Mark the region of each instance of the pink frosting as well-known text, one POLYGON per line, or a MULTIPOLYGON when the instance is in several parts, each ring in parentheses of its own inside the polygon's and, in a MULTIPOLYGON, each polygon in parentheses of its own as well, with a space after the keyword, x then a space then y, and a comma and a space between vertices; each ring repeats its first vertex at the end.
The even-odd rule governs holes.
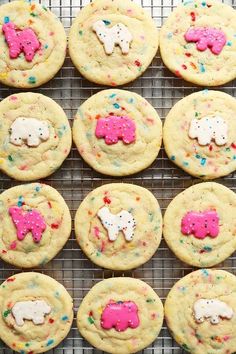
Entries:
POLYGON ((110 329, 114 327, 116 331, 120 332, 125 331, 128 327, 133 328, 137 328, 140 323, 138 315, 138 310, 137 306, 134 302, 130 301, 126 301, 124 302, 120 301, 118 302, 112 302, 108 303, 103 311, 101 318, 101 325, 103 329, 110 329))
POLYGON ((223 31, 214 28, 206 27, 199 27, 195 28, 191 27, 185 34, 185 38, 187 42, 197 42, 196 46, 199 51, 205 51, 209 47, 213 54, 219 55, 221 52, 226 43, 226 37, 223 31))
POLYGON ((219 217, 216 211, 193 212, 191 211, 186 214, 182 219, 181 226, 181 231, 184 235, 188 235, 193 234, 196 238, 200 239, 204 239, 207 235, 213 238, 217 237, 219 233, 219 217))
POLYGON ((35 243, 39 243, 42 237, 42 235, 46 228, 46 224, 42 216, 37 210, 33 210, 29 212, 26 212, 23 216, 23 210, 20 208, 15 206, 10 208, 9 209, 9 213, 16 227, 17 231, 17 237, 20 241, 24 239, 27 234, 27 233, 31 232, 35 243))
POLYGON ((126 116, 109 116, 105 118, 100 118, 97 122, 95 134, 97 138, 105 138, 105 142, 107 145, 116 144, 120 138, 125 144, 129 144, 135 141, 135 132, 136 128, 133 120, 126 116))
POLYGON ((37 38, 33 30, 29 28, 27 28, 23 30, 18 30, 13 22, 7 22, 9 23, 5 23, 2 27, 2 30, 5 36, 5 38, 9 48, 9 54, 11 59, 15 59, 19 56, 21 52, 23 52, 27 61, 30 62, 32 61, 34 57, 36 52, 40 47, 40 43, 37 38))

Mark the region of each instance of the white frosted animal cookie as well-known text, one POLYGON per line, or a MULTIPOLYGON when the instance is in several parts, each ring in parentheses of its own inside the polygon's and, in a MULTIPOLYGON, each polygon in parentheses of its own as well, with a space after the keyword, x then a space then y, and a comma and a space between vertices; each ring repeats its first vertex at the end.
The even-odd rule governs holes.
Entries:
POLYGON ((225 319, 230 319, 234 316, 234 312, 231 307, 230 307, 224 302, 217 299, 200 299, 195 302, 193 307, 194 311, 194 316, 197 322, 200 323, 204 322, 204 319, 208 319, 209 318, 211 323, 213 324, 217 324, 220 322, 220 318, 225 319))
POLYGON ((134 235, 134 231, 136 224, 135 220, 130 212, 123 210, 119 213, 115 215, 110 212, 108 207, 104 207, 99 210, 97 214, 101 221, 104 227, 108 230, 108 234, 110 241, 115 241, 117 238, 120 231, 124 233, 125 238, 128 242, 132 240, 134 235))
POLYGON ((38 119, 32 118, 18 117, 13 123, 10 128, 10 141, 12 144, 21 146, 24 142, 29 146, 37 146, 43 141, 44 141, 48 140, 50 135, 48 126, 47 122, 41 121, 38 119))
POLYGON ((24 301, 18 302, 14 305, 12 309, 12 313, 18 326, 23 326, 25 322, 23 321, 26 320, 32 320, 35 325, 43 324, 45 321, 45 315, 50 314, 51 310, 51 307, 43 300, 38 300, 34 301, 24 301))

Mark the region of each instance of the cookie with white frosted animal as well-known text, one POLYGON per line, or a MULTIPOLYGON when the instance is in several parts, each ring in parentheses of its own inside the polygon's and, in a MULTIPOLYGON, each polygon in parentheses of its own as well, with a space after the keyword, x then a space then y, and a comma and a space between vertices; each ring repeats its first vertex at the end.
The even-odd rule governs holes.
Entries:
POLYGON ((49 176, 59 168, 70 152, 72 140, 69 122, 62 108, 54 101, 50 98, 40 94, 27 92, 11 95, 0 102, 0 123, 1 127, 0 142, 0 169, 11 177, 21 181, 31 181, 49 176))
POLYGON ((162 231, 162 218, 160 208, 158 202, 152 194, 147 189, 134 185, 122 183, 115 183, 102 186, 90 192, 78 208, 75 218, 75 231, 77 240, 80 246, 87 256, 96 264, 105 268, 117 270, 125 270, 135 268, 148 261, 153 255, 160 244, 162 231))
POLYGON ((18 267, 25 268, 31 268, 48 263, 63 247, 70 235, 71 231, 71 219, 68 207, 62 196, 53 188, 45 184, 38 183, 20 185, 6 190, 0 195, 0 257, 5 261, 18 267))
POLYGON ((155 23, 149 14, 139 6, 130 0, 94 0, 82 9, 74 21, 70 30, 69 39, 69 50, 72 61, 81 74, 89 80, 96 83, 109 86, 116 86, 124 84, 134 80, 142 74, 150 64, 157 51, 159 42, 159 35, 155 23))
POLYGON ((165 302, 165 317, 167 325, 171 333, 174 338, 184 350, 193 354, 204 354, 208 353, 215 354, 231 354, 236 353, 236 276, 230 273, 222 270, 201 269, 188 274, 177 282, 170 291, 165 302))
POLYGON ((188 173, 202 179, 213 179, 227 175, 236 170, 236 121, 234 118, 236 114, 236 99, 233 97, 223 92, 210 90, 204 90, 192 94, 182 99, 173 106, 166 118, 163 130, 163 136, 165 149, 170 160, 188 173))
POLYGON ((163 323, 163 306, 161 300, 153 289, 147 284, 141 280, 127 277, 118 277, 106 279, 96 284, 87 294, 84 298, 79 308, 77 316, 77 325, 81 335, 95 347, 107 353, 118 354, 129 354, 139 352, 157 339, 163 323))
POLYGON ((236 249, 236 222, 235 218, 236 212, 236 194, 228 188, 220 184, 212 182, 204 182, 190 187, 175 197, 168 206, 164 216, 164 225, 163 232, 166 243, 179 259, 191 265, 198 267, 211 267, 223 261, 231 255, 236 249))
POLYGON ((0 320, 0 339, 4 342, 14 351, 21 353, 43 353, 57 346, 67 335, 70 330, 73 320, 73 300, 63 285, 48 276, 38 273, 30 272, 13 275, 4 281, 0 287, 0 309, 1 313, 0 320))

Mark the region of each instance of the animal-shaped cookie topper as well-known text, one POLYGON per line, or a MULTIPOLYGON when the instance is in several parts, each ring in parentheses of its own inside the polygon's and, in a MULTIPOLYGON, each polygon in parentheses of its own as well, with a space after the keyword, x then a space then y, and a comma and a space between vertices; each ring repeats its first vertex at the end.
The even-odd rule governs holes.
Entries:
POLYGON ((224 302, 217 299, 200 299, 195 302, 193 307, 194 313, 194 315, 196 322, 200 323, 204 322, 205 319, 210 319, 210 322, 215 325, 219 323, 220 322, 220 318, 222 319, 226 319, 230 320, 233 317, 234 313, 233 309, 224 302))
POLYGON ((127 54, 129 53, 130 43, 131 43, 133 38, 132 35, 128 29, 124 24, 120 23, 117 24, 110 28, 106 26, 106 21, 99 20, 94 23, 92 27, 94 32, 95 32, 100 41, 104 46, 104 51, 105 49, 106 54, 110 55, 113 53, 115 45, 119 45, 123 54, 127 54))
POLYGON ((200 239, 204 239, 205 237, 209 236, 213 238, 217 237, 219 233, 219 217, 216 211, 212 210, 208 210, 201 212, 191 211, 185 214, 186 215, 182 218, 181 225, 181 231, 184 235, 188 235, 193 234, 196 238, 200 239))
POLYGON ((20 327, 24 325, 24 320, 32 320, 35 325, 39 325, 44 323, 45 321, 45 315, 49 315, 51 311, 51 307, 43 300, 36 300, 34 301, 24 301, 16 302, 11 311, 12 314, 15 319, 16 323, 20 327))

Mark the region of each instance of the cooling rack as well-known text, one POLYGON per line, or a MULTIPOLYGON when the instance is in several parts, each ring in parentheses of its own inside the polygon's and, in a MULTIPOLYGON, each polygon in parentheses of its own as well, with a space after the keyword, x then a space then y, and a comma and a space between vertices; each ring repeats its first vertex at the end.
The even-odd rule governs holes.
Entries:
MULTIPOLYGON (((53 261, 37 270, 54 278, 63 284, 74 299, 75 317, 79 305, 82 299, 91 287, 100 280, 110 277, 125 275, 142 279, 154 288, 160 297, 164 301, 170 289, 176 281, 195 269, 178 260, 162 241, 158 250, 150 261, 133 271, 117 272, 102 269, 92 264, 81 251, 76 242, 73 229, 71 237, 63 249, 53 261)), ((102 184, 121 181, 136 184, 147 188, 152 191, 159 202, 163 213, 171 200, 179 193, 188 187, 199 182, 182 171, 170 162, 162 148, 156 161, 146 170, 131 177, 120 179, 116 179, 104 176, 93 171, 79 156, 77 149, 73 146, 71 153, 59 171, 43 181, 57 189, 63 196, 70 208, 73 219, 79 204, 89 192, 102 184)), ((163 120, 172 106, 183 97, 201 89, 196 87, 173 76, 164 66, 158 53, 149 68, 143 76, 124 88, 137 93, 146 98, 157 110, 163 120)), ((45 85, 35 91, 48 96, 57 101, 63 108, 71 123, 76 113, 78 106, 92 95, 104 88, 91 83, 81 77, 67 55, 64 66, 55 78, 45 85)), ((61 20, 68 32, 73 19, 81 8, 91 0, 35 0, 51 9, 61 20)), ((50 354, 101 354, 102 352, 94 349, 85 341, 81 337, 74 321, 72 329, 66 339, 55 349, 48 352, 50 354)), ((173 9, 181 0, 134 0, 148 11, 156 22, 157 27, 161 27, 165 19, 173 9)), ((141 352, 145 354, 182 354, 187 353, 177 345, 171 337, 164 322, 163 327, 158 339, 150 346, 141 352)), ((23 271, 0 261, 0 283, 11 275, 23 271)), ((236 256, 232 256, 217 267, 236 273, 236 256)), ((236 175, 234 173, 217 181, 236 191, 236 175)), ((0 179, 0 192, 19 183, 12 180, 1 174, 0 179)), ((0 85, 0 100, 21 90, 11 89, 0 85)), ((236 96, 236 87, 235 81, 219 88, 229 94, 236 96)), ((0 342, 0 353, 9 354, 15 353, 0 342)), ((224 2, 236 8, 236 0, 225 0, 224 2)), ((1 5, 11 0, 0 0, 1 5)))

